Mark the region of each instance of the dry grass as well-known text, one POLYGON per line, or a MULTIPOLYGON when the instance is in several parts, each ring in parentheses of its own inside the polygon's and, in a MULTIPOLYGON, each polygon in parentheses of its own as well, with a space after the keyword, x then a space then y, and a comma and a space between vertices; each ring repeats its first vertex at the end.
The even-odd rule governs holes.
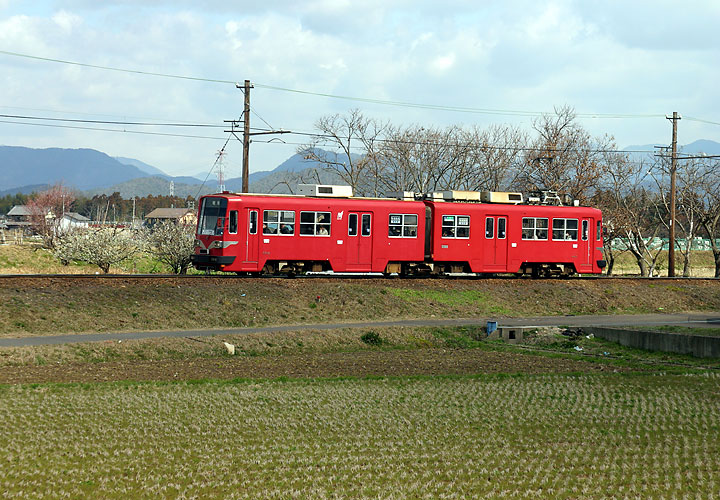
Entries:
POLYGON ((549 376, 296 381, 184 384, 109 384, 76 386, 0 387, 0 456, 3 462, 0 489, 5 497, 44 498, 345 498, 658 498, 715 497, 720 495, 720 409, 717 375, 654 376, 549 376))
POLYGON ((374 320, 455 317, 504 317, 544 315, 638 313, 720 310, 720 281, 668 282, 664 280, 636 282, 565 280, 390 280, 381 279, 353 280, 331 278, 315 279, 252 279, 203 277, 194 279, 167 279, 130 277, 120 280, 100 278, 79 278, 70 281, 51 278, 0 278, 0 336, 9 337, 89 332, 223 328, 274 325, 326 323, 374 320))
POLYGON ((264 356, 347 351, 374 350, 378 348, 363 341, 362 336, 370 331, 376 333, 382 341, 380 348, 431 348, 445 345, 444 340, 435 335, 432 328, 393 327, 389 328, 350 328, 334 330, 307 330, 284 332, 254 333, 239 335, 222 335, 200 338, 180 338, 166 337, 146 339, 8 348, 0 348, 0 366, 45 365, 139 361, 186 360, 205 358, 224 358, 228 353, 223 342, 235 345, 237 356, 264 356))

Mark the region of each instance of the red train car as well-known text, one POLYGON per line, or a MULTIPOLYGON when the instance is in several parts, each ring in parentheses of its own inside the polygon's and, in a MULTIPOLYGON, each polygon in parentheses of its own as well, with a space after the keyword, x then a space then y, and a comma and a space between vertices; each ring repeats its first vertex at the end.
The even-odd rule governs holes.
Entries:
POLYGON ((222 193, 203 197, 200 205, 195 254, 192 261, 197 268, 234 272, 260 273, 317 271, 330 270, 337 272, 400 272, 400 267, 391 263, 424 262, 425 222, 425 205, 421 202, 403 202, 387 199, 341 198, 322 198, 299 196, 278 196, 222 193))
MULTIPOLYGON (((602 255, 602 220, 600 210, 586 207, 444 201, 433 197, 420 201, 342 197, 237 194, 226 193, 204 196, 200 202, 194 262, 196 268, 241 273, 301 273, 307 271, 366 272, 410 274, 423 273, 511 273, 537 276, 600 273, 605 264, 602 255)), ((326 191, 332 191, 332 186, 324 186, 326 191)))
POLYGON ((432 229, 431 260, 447 270, 459 272, 532 274, 536 276, 559 275, 571 275, 577 273, 600 273, 605 265, 602 252, 602 216, 600 210, 587 207, 507 204, 434 202, 426 202, 431 211, 432 229))

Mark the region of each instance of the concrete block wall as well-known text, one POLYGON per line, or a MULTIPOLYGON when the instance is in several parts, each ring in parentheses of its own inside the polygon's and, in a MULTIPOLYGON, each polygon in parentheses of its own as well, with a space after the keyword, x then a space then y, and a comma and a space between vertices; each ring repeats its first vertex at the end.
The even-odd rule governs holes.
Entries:
POLYGON ((596 336, 625 346, 653 351, 669 352, 692 355, 696 357, 715 358, 720 358, 720 337, 689 335, 649 331, 629 330, 616 328, 594 327, 584 327, 583 330, 587 333, 592 333, 596 336))

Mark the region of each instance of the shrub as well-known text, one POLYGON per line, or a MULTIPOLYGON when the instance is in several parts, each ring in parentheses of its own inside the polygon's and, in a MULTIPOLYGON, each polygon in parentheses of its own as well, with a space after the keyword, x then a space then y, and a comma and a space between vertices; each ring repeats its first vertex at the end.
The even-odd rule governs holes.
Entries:
POLYGON ((377 332, 373 331, 369 331, 362 335, 360 338, 363 342, 369 345, 373 345, 375 346, 383 344, 383 340, 377 332))

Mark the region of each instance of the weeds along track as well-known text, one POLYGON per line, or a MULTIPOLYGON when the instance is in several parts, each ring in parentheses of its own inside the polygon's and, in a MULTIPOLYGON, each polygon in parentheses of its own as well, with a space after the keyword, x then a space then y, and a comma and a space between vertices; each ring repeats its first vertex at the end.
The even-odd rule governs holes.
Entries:
POLYGON ((588 275, 586 276, 543 278, 518 277, 513 275, 479 275, 463 274, 415 276, 385 276, 380 274, 364 273, 353 274, 349 273, 328 274, 324 273, 312 273, 298 276, 268 275, 254 276, 227 274, 190 274, 186 275, 166 274, 0 274, 0 282, 10 282, 14 280, 35 279, 46 279, 61 280, 65 282, 80 281, 99 281, 136 280, 140 282, 151 280, 165 281, 172 280, 206 280, 210 279, 229 280, 259 280, 276 279, 299 280, 328 280, 334 282, 365 280, 373 280, 393 282, 404 281, 463 281, 496 280, 525 283, 529 281, 540 282, 576 281, 631 282, 662 282, 666 281, 683 282, 720 282, 720 278, 708 277, 657 277, 588 275))

